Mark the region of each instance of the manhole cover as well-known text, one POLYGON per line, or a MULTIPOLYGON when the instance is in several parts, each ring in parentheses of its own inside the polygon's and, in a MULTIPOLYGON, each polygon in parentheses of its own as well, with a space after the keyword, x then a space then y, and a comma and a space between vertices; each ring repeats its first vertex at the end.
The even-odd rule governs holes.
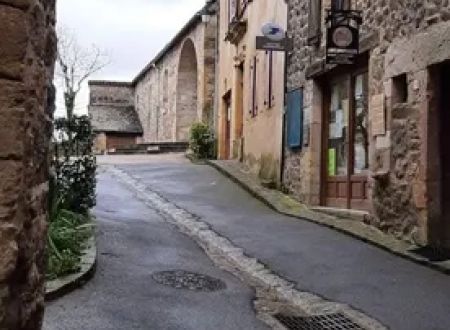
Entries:
POLYGON ((344 315, 340 313, 334 313, 336 314, 331 314, 310 316, 304 317, 287 315, 283 314, 276 314, 274 317, 282 324, 286 327, 291 330, 365 330, 344 315))
POLYGON ((226 288, 226 284, 222 281, 209 276, 190 272, 182 270, 175 270, 171 271, 165 271, 156 273, 151 276, 157 283, 179 289, 187 289, 195 291, 206 291, 210 292, 213 291, 222 290, 226 288))

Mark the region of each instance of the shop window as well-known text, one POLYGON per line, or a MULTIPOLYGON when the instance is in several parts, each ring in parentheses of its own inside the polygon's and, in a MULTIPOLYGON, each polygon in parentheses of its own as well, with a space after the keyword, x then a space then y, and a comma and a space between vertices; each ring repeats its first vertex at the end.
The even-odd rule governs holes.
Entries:
POLYGON ((408 87, 407 76, 406 74, 402 74, 398 76, 397 76, 392 79, 392 103, 395 104, 402 103, 406 103, 408 100, 408 87))
POLYGON ((299 89, 288 92, 287 98, 286 121, 286 134, 287 144, 289 148, 293 149, 302 147, 303 135, 303 89, 299 89))

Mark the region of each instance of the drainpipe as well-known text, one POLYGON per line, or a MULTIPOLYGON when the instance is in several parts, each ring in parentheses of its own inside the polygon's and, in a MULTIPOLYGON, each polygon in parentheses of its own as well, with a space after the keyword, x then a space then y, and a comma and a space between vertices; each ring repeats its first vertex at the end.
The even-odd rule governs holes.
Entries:
MULTIPOLYGON (((286 132, 285 130, 286 126, 286 116, 287 94, 287 83, 288 63, 289 55, 287 49, 284 53, 284 76, 283 80, 284 88, 284 98, 282 122, 282 148, 281 152, 280 171, 280 177, 279 181, 281 186, 283 185, 283 181, 285 162, 286 132)), ((287 7, 287 22, 285 34, 286 38, 288 37, 289 23, 289 12, 290 2, 287 0, 285 0, 287 7)))

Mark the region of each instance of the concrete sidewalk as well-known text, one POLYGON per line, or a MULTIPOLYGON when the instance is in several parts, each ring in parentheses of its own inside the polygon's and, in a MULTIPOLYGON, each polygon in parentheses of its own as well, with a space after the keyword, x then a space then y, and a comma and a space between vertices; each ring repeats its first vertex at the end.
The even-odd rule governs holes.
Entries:
POLYGON ((418 246, 409 243, 398 239, 370 225, 368 225, 361 219, 356 220, 345 217, 338 217, 313 210, 295 200, 291 197, 279 191, 266 188, 262 185, 258 178, 249 172, 242 163, 234 160, 214 160, 206 162, 215 168, 238 184, 255 197, 259 199, 271 208, 282 214, 319 224, 339 231, 386 250, 399 256, 440 271, 446 274, 450 274, 450 260, 435 262, 413 252, 418 246))
POLYGON ((207 166, 196 166, 180 160, 178 164, 173 162, 167 163, 162 162, 137 165, 123 165, 119 167, 139 179, 154 191, 183 208, 197 215, 204 221, 210 224, 215 231, 228 238, 237 246, 242 247, 247 255, 255 257, 283 277, 296 283, 298 289, 322 296, 329 300, 348 304, 377 319, 392 329, 419 330, 450 329, 450 278, 446 275, 396 256, 348 236, 325 227, 312 223, 281 215, 268 207, 213 169, 207 166))

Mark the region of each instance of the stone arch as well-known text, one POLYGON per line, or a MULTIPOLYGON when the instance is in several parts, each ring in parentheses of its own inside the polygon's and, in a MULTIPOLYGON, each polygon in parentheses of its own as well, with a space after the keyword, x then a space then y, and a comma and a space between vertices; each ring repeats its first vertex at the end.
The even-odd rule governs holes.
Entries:
POLYGON ((189 131, 190 127, 198 118, 197 110, 198 108, 198 62, 197 55, 193 41, 189 38, 184 41, 181 49, 178 68, 177 81, 177 95, 176 118, 176 141, 187 141, 189 137, 189 131))

